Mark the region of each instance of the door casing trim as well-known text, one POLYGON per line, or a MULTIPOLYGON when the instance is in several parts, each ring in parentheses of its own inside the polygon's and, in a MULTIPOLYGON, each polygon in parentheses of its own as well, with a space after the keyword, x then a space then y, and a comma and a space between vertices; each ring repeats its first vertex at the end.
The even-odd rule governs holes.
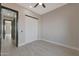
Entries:
POLYGON ((1 8, 7 9, 16 13, 17 17, 16 18, 16 47, 18 47, 18 13, 20 13, 16 10, 14 10, 12 9, 1 5, 1 8))

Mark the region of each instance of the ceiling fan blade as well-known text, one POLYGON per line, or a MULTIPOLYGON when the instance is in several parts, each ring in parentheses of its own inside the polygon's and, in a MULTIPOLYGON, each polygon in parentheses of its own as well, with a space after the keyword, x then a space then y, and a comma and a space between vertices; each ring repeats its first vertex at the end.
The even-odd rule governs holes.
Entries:
POLYGON ((34 7, 36 7, 40 4, 38 2, 34 7))
POLYGON ((46 7, 44 3, 43 2, 42 5, 45 9, 46 7))

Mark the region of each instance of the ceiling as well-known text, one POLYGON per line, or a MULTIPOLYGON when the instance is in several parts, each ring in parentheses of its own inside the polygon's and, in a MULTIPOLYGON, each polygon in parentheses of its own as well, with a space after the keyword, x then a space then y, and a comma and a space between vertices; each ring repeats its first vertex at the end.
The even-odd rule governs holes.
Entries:
POLYGON ((44 8, 40 5, 35 8, 34 7, 36 3, 18 3, 19 5, 28 9, 40 15, 44 14, 53 10, 62 6, 66 4, 67 3, 45 3, 46 7, 47 8, 44 8))

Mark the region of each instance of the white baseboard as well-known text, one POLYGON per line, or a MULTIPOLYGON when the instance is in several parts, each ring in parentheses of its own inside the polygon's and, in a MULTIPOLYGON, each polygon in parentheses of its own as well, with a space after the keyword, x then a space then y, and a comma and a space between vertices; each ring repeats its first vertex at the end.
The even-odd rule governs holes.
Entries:
POLYGON ((77 48, 72 46, 66 45, 58 42, 50 41, 45 39, 41 39, 47 42, 51 42, 50 43, 62 46, 68 48, 79 51, 79 48, 77 48))
POLYGON ((19 45, 20 48, 22 46, 30 43, 37 40, 38 39, 27 42, 24 42, 20 44, 19 45))
POLYGON ((20 47, 28 43, 25 42, 18 45, 20 46, 17 47, 20 47))

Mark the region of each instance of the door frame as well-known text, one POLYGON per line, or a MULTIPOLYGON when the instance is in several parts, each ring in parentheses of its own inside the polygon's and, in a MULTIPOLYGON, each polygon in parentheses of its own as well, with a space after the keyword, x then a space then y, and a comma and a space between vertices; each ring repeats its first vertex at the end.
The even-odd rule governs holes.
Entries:
MULTIPOLYGON (((8 20, 8 19, 3 19, 3 38, 5 40, 5 31, 4 31, 4 26, 6 25, 4 23, 5 21, 10 21, 12 23, 12 20, 8 20)), ((11 35, 12 35, 12 32, 11 32, 11 35)), ((11 31, 13 31, 11 30, 11 31)), ((11 38, 12 38, 12 37, 11 38)))
POLYGON ((16 10, 14 10, 12 9, 1 5, 1 9, 2 8, 12 11, 16 13, 16 25, 15 23, 16 27, 16 47, 18 47, 18 13, 20 13, 16 10))
POLYGON ((2 25, 1 14, 1 2, 0 4, 0 57, 1 55, 1 46, 2 34, 2 25))

